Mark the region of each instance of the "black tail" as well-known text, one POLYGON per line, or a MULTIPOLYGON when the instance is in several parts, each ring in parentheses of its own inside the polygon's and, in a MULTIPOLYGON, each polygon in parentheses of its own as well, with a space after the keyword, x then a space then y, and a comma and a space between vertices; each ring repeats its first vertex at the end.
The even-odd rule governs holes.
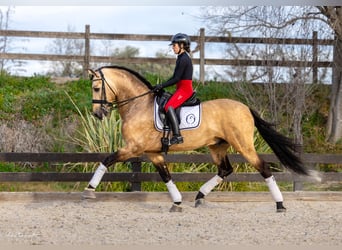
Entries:
POLYGON ((290 138, 286 137, 278 132, 273 128, 273 125, 267 122, 260 117, 256 111, 250 109, 251 112, 254 118, 255 125, 263 138, 271 148, 282 164, 286 167, 290 169, 299 174, 308 175, 308 171, 304 166, 300 158, 296 153, 298 147, 290 138))

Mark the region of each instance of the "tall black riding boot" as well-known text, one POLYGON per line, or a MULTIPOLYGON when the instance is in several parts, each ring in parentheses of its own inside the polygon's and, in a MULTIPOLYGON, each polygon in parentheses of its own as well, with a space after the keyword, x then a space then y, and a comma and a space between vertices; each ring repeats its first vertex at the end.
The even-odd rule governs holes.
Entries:
POLYGON ((172 138, 170 140, 170 145, 174 144, 178 144, 183 143, 183 138, 180 133, 179 127, 179 123, 177 118, 175 110, 171 107, 169 107, 167 113, 166 112, 167 118, 171 126, 173 134, 172 138))

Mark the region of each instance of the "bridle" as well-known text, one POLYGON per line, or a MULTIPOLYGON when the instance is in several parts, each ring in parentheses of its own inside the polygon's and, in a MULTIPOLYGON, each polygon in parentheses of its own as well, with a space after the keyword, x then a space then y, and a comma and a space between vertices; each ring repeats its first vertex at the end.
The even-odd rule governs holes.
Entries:
POLYGON ((98 70, 99 73, 101 78, 95 79, 90 79, 93 81, 97 81, 101 80, 102 81, 101 94, 101 98, 100 100, 96 99, 94 99, 93 98, 92 103, 99 104, 101 105, 101 109, 106 110, 105 104, 106 105, 112 108, 117 108, 121 106, 125 105, 134 100, 138 98, 142 97, 151 93, 153 93, 153 90, 150 90, 140 95, 130 98, 120 101, 115 101, 111 102, 107 101, 106 89, 105 86, 107 85, 112 93, 115 95, 115 91, 113 89, 109 84, 105 78, 103 73, 101 69, 98 70))

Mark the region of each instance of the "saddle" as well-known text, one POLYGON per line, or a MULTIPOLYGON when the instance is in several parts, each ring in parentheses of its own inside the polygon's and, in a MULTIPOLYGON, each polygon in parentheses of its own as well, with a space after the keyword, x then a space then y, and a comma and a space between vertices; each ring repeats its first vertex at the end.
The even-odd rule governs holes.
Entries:
MULTIPOLYGON (((196 92, 194 92, 182 105, 175 110, 176 114, 179 124, 180 130, 187 129, 192 129, 196 128, 200 125, 201 105, 200 106, 201 101, 196 97, 196 92)), ((154 110, 155 114, 154 117, 156 130, 163 131, 163 135, 161 139, 162 147, 162 152, 167 153, 169 147, 170 127, 164 108, 167 102, 172 95, 171 93, 167 92, 163 92, 156 96, 155 101, 155 105, 154 110)))
MULTIPOLYGON (((156 98, 156 102, 158 105, 158 110, 159 116, 165 126, 169 127, 166 117, 165 109, 164 108, 169 99, 171 98, 172 94, 168 92, 163 92, 162 94, 157 96, 156 98)), ((179 124, 181 121, 180 112, 182 107, 185 107, 196 106, 200 104, 200 100, 196 97, 196 92, 193 92, 193 93, 181 106, 176 109, 175 110, 179 124)))

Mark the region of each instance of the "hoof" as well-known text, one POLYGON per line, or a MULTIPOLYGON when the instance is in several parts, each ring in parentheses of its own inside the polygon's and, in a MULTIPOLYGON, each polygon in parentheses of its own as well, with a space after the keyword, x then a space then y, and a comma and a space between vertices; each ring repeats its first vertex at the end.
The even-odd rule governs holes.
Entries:
POLYGON ((204 204, 205 204, 205 202, 204 198, 199 199, 195 200, 195 208, 196 208, 204 204))
POLYGON ((85 188, 85 189, 82 194, 82 198, 85 199, 95 199, 96 197, 95 193, 95 189, 89 188, 85 188))
POLYGON ((180 205, 173 204, 169 211, 170 212, 182 212, 183 209, 182 208, 180 205))
POLYGON ((284 207, 282 208, 277 208, 276 212, 278 213, 285 212, 286 212, 286 208, 284 207))
POLYGON ((286 212, 286 208, 284 207, 282 202, 277 202, 276 205, 276 212, 282 213, 280 212, 286 212))

